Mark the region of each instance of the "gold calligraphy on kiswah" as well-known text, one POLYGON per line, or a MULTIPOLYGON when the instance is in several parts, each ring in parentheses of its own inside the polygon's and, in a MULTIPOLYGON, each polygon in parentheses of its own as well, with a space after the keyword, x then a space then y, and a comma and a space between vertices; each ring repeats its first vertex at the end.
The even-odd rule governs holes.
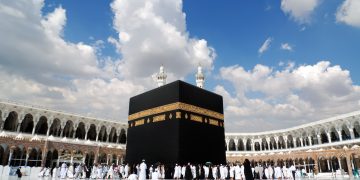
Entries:
POLYGON ((174 103, 173 103, 145 110, 129 115, 128 118, 129 121, 141 118, 147 117, 153 115, 162 113, 175 110, 183 110, 185 111, 203 115, 205 116, 212 117, 217 119, 224 120, 224 115, 220 113, 210 110, 196 106, 180 102, 176 102, 174 103))

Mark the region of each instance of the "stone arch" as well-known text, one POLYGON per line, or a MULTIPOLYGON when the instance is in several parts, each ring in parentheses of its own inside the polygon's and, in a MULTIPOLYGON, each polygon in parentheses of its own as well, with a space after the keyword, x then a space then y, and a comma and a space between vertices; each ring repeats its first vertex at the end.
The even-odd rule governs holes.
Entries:
POLYGON ((330 136, 331 142, 335 142, 340 141, 339 135, 338 134, 335 128, 333 127, 331 127, 329 132, 330 134, 330 136))
POLYGON ((296 140, 296 147, 301 147, 301 143, 302 139, 299 137, 297 137, 296 140))
POLYGON ((23 166, 25 165, 26 157, 26 150, 24 146, 22 145, 18 145, 20 146, 16 146, 13 150, 12 156, 11 157, 10 166, 23 166))
POLYGON ((87 139, 95 141, 96 139, 96 132, 97 134, 96 130, 96 126, 93 124, 91 124, 87 134, 87 139))
POLYGON ((234 139, 231 138, 229 142, 229 151, 235 151, 236 149, 235 143, 234 139))
POLYGON ((85 165, 88 167, 92 167, 94 163, 95 155, 95 153, 91 151, 91 152, 86 154, 85 161, 85 165))
POLYGON ((341 132, 342 138, 343 140, 347 140, 351 139, 350 131, 349 130, 347 125, 345 123, 344 125, 343 123, 341 132))
POLYGON ((321 142, 322 144, 327 143, 329 143, 328 137, 324 129, 323 128, 320 132, 321 142))
POLYGON ((348 172, 347 160, 345 156, 341 156, 339 157, 342 169, 346 172, 348 172))
POLYGON ((270 141, 269 148, 272 149, 277 149, 276 144, 275 138, 272 136, 271 138, 270 136, 270 141))
POLYGON ((339 162, 338 158, 336 156, 332 156, 334 157, 331 157, 330 162, 330 168, 333 169, 331 170, 335 172, 336 170, 340 169, 339 162))
POLYGON ((117 135, 116 130, 114 127, 112 127, 109 134, 109 142, 116 143, 117 139, 117 135))
POLYGON ((356 138, 360 138, 360 125, 359 121, 355 121, 353 124, 353 130, 355 139, 356 138))
POLYGON ((70 161, 71 159, 71 157, 72 151, 68 149, 61 149, 59 152, 59 157, 58 155, 59 161, 60 167, 62 163, 66 163, 70 161))
POLYGON ((6 144, 0 144, 0 165, 4 166, 7 165, 9 157, 10 150, 9 149, 8 145, 6 144))
POLYGON ((101 126, 101 128, 99 132, 98 139, 98 141, 106 142, 107 138, 107 133, 106 128, 103 124, 103 126, 101 126))
POLYGON ((50 127, 50 130, 49 135, 56 136, 56 137, 60 136, 61 132, 61 121, 57 118, 55 118, 50 127))
POLYGON ((35 131, 36 134, 46 135, 48 128, 47 118, 45 116, 41 116, 36 126, 35 131))
POLYGON ((78 125, 77 129, 76 130, 75 138, 81 139, 85 139, 86 132, 85 128, 85 124, 82 122, 81 121, 78 125))
POLYGON ((262 150, 268 150, 269 148, 269 146, 265 138, 262 138, 261 142, 262 144, 261 148, 262 147, 261 151, 262 150))
POLYGON ((20 128, 20 132, 28 133, 32 133, 32 132, 34 125, 33 116, 30 114, 26 114, 23 120, 22 121, 20 128))
POLYGON ((283 137, 281 136, 279 136, 278 145, 279 149, 285 149, 286 146, 285 145, 286 142, 285 142, 283 137))
POLYGON ((260 144, 259 142, 255 142, 254 145, 255 151, 260 151, 261 150, 260 147, 261 149, 260 144))
MULTIPOLYGON (((303 144, 303 146, 309 146, 310 144, 310 142, 308 136, 305 134, 304 133, 302 138, 303 144)), ((310 135, 309 137, 311 137, 310 135)))
POLYGON ((112 159, 111 164, 117 164, 117 155, 116 154, 112 154, 112 156, 111 161, 112 159))
POLYGON ((312 157, 309 157, 305 158, 305 160, 307 173, 310 173, 310 170, 313 170, 315 165, 315 162, 313 158, 312 157))
POLYGON ((62 137, 72 138, 73 137, 74 129, 74 125, 73 121, 69 120, 68 120, 65 125, 63 129, 63 135, 62 137))
POLYGON ((251 140, 249 139, 247 139, 246 144, 246 151, 251 151, 251 140))
POLYGON ((102 164, 106 164, 107 162, 107 157, 106 153, 100 153, 98 159, 98 163, 102 164))
POLYGON ((245 147, 242 139, 240 139, 242 138, 238 139, 238 150, 241 151, 245 151, 245 147))
POLYGON ((122 129, 121 128, 120 137, 119 143, 124 144, 126 144, 127 140, 127 136, 125 131, 126 130, 122 129))
POLYGON ((73 162, 77 164, 79 164, 83 162, 84 154, 81 150, 77 149, 78 150, 73 151, 73 162))
POLYGON ((16 130, 18 123, 18 116, 17 112, 13 111, 11 112, 10 112, 8 116, 5 120, 3 128, 3 130, 10 131, 16 131, 16 130))
POLYGON ((310 136, 312 146, 313 145, 319 144, 317 136, 318 135, 314 132, 316 131, 312 131, 309 136, 310 136))
POLYGON ((28 166, 33 167, 37 167, 41 166, 42 154, 41 149, 35 148, 29 148, 29 153, 28 166))
POLYGON ((318 162, 319 164, 319 168, 320 172, 330 172, 330 169, 328 167, 327 160, 326 158, 322 156, 323 157, 320 157, 318 162))
POLYGON ((57 166, 58 155, 58 151, 55 149, 50 149, 47 153, 46 158, 45 167, 49 168, 53 168, 57 166))
POLYGON ((304 168, 303 163, 304 165, 305 161, 303 158, 299 158, 299 161, 298 161, 301 166, 300 165, 301 168, 299 169, 303 169, 304 168))
POLYGON ((289 134, 287 137, 287 143, 286 141, 287 145, 287 148, 294 148, 293 138, 292 135, 289 134))

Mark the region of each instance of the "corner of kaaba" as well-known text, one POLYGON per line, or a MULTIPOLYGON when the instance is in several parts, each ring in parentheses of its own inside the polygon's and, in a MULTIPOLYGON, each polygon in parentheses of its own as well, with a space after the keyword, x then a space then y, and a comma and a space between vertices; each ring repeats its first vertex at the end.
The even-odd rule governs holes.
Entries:
POLYGON ((128 138, 126 150, 126 162, 133 164, 137 163, 144 159, 150 164, 159 162, 166 164, 173 164, 178 163, 182 164, 189 163, 200 163, 211 162, 215 164, 221 164, 226 162, 225 151, 224 117, 223 112, 223 101, 222 96, 184 82, 179 80, 133 97, 130 99, 128 123, 128 138))

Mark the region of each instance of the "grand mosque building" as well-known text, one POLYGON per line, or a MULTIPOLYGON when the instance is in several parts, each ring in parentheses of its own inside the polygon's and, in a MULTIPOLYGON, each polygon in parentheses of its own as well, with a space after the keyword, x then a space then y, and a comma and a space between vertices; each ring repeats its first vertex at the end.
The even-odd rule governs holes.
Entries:
MULTIPOLYGON (((84 116, 10 101, 0 100, 0 175, 8 175, 12 167, 25 166, 29 168, 58 166, 61 162, 76 163, 84 163, 91 167, 94 163, 117 164, 124 162, 128 124, 113 120, 108 120, 84 116)), ((286 129, 252 133, 225 133, 225 140, 226 158, 228 162, 243 162, 245 158, 250 160, 253 165, 257 164, 287 166, 294 165, 298 168, 304 169, 308 172, 320 173, 338 173, 352 176, 354 169, 360 168, 360 111, 356 111, 286 129)), ((203 87, 204 78, 200 67, 197 77, 197 86, 203 87)), ((157 79, 159 84, 167 82, 161 77, 157 79)))

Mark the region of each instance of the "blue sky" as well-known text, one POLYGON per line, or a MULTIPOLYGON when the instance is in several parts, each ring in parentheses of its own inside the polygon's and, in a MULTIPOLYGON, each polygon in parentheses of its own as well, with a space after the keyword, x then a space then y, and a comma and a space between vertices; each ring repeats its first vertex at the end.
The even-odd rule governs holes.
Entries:
POLYGON ((4 35, 0 44, 1 98, 12 99, 23 102, 36 103, 53 108, 94 116, 106 117, 126 121, 128 106, 126 99, 132 96, 156 87, 151 77, 156 73, 160 64, 164 64, 170 81, 182 79, 194 84, 194 74, 199 63, 204 67, 206 74, 206 89, 223 95, 227 131, 252 131, 269 130, 289 127, 360 109, 360 71, 358 71, 360 53, 358 45, 360 40, 360 4, 358 0, 281 0, 277 1, 267 0, 258 1, 246 0, 239 1, 201 0, 115 0, 93 1, 42 0, 36 1, 18 0, 19 2, 0 2, 0 9, 0 34, 4 35))
MULTIPOLYGON (((186 14, 187 30, 191 37, 203 38, 207 40, 209 45, 215 48, 217 56, 214 64, 216 73, 219 67, 239 64, 247 69, 251 69, 257 64, 264 64, 276 68, 280 62, 293 62, 299 65, 315 63, 320 60, 327 60, 350 71, 353 80, 357 85, 360 80, 360 71, 356 71, 360 64, 360 53, 358 45, 360 40, 360 33, 359 28, 336 22, 335 12, 343 1, 330 1, 322 2, 311 15, 311 23, 298 23, 292 20, 281 10, 280 1, 272 1, 268 0, 258 1, 245 0, 224 2, 217 0, 210 1, 204 0, 189 1, 185 0, 183 4, 183 10, 186 14), (273 39, 269 50, 260 56, 257 50, 269 36, 273 39), (289 43, 294 51, 285 51, 280 49, 281 43, 289 43)), ((85 42, 90 44, 98 40, 106 41, 109 36, 116 36, 116 32, 112 26, 113 16, 109 5, 112 1, 87 1, 83 3, 79 1, 58 1, 51 0, 45 1, 46 7, 42 10, 45 14, 52 11, 60 5, 67 10, 67 24, 64 30, 65 39, 75 42, 85 42)), ((103 56, 121 57, 121 54, 117 53, 113 45, 106 43, 102 51, 103 56)), ((216 86, 210 80, 209 86, 216 86)))

